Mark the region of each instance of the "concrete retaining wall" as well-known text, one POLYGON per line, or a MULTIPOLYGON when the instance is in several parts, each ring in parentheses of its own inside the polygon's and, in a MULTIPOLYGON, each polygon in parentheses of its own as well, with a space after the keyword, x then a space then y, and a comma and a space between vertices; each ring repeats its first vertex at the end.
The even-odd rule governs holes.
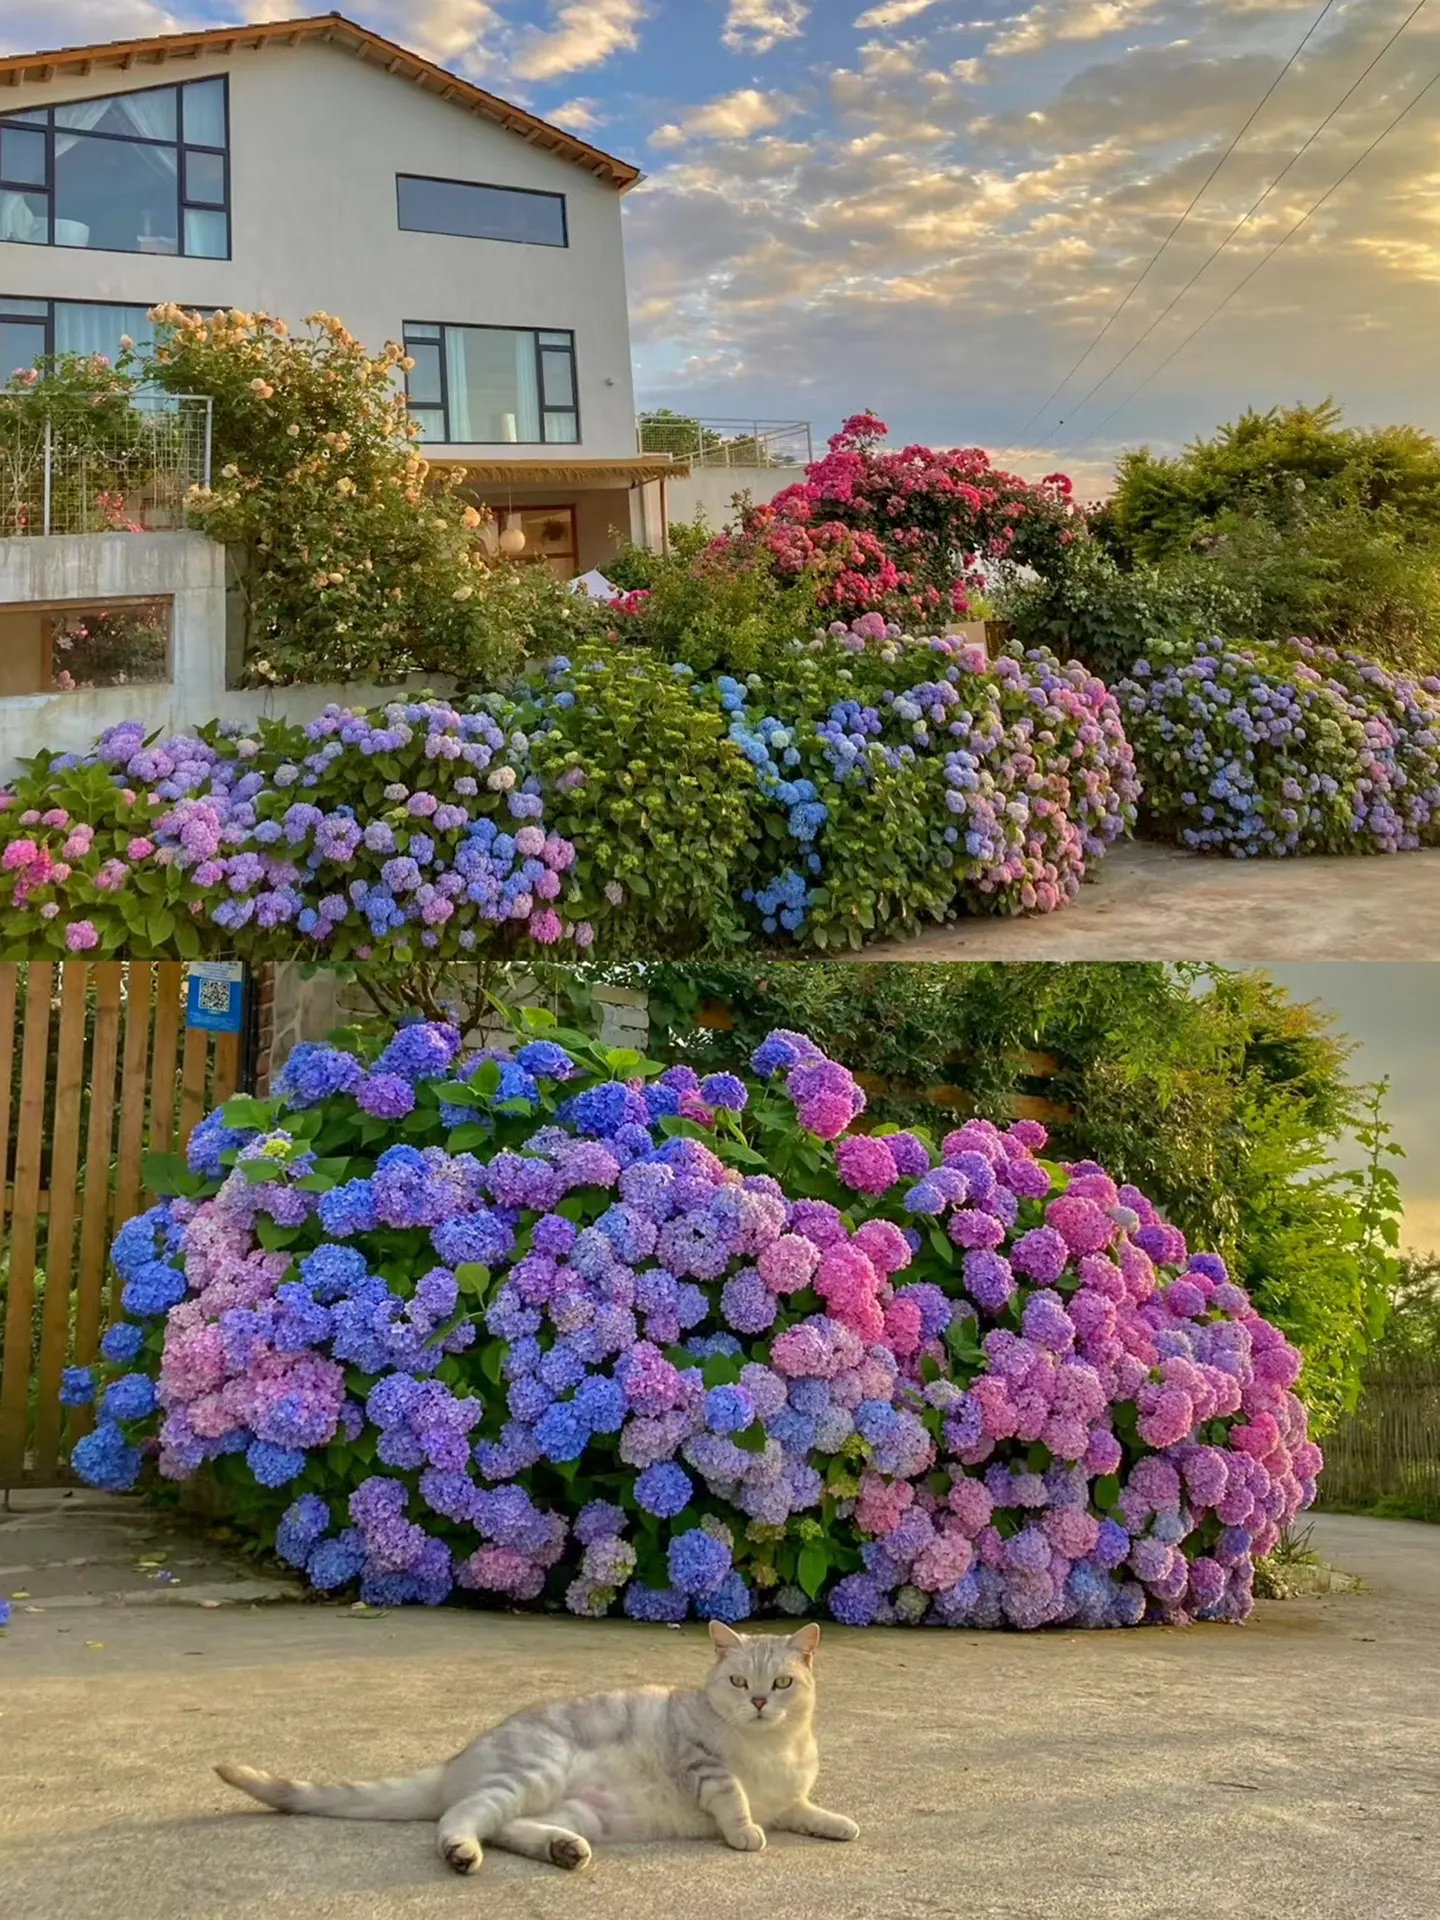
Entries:
MULTIPOLYGON (((105 728, 134 717, 150 729, 183 729, 216 718, 250 724, 262 717, 308 721, 334 701, 347 706, 373 705, 422 686, 419 676, 401 687, 357 684, 238 690, 226 688, 226 570, 224 549, 201 533, 171 531, 12 538, 0 541, 0 646, 4 646, 8 621, 11 653, 25 645, 29 608, 90 605, 108 601, 172 601, 171 672, 169 682, 72 691, 0 692, 0 781, 18 773, 20 759, 44 747, 59 752, 83 752, 105 728)), ((423 683, 443 692, 450 684, 437 676, 423 683)))

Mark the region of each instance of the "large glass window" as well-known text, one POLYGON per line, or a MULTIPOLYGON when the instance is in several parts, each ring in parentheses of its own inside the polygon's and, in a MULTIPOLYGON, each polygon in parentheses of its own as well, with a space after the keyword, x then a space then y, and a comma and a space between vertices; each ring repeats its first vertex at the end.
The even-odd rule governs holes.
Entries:
POLYGON ((406 380, 411 416, 422 426, 424 439, 450 444, 577 444, 580 436, 573 332, 412 322, 405 325, 406 354, 416 362, 406 380))
POLYGON ((145 308, 108 303, 39 300, 22 297, 0 297, 0 386, 18 371, 48 355, 70 353, 102 356, 113 364, 123 351, 121 338, 128 337, 138 348, 148 348, 154 333, 145 308))
POLYGON ((398 216, 401 229, 501 241, 563 247, 568 245, 565 197, 552 193, 400 174, 397 178, 398 216))
POLYGON ((228 109, 225 78, 216 77, 0 117, 0 240, 99 250, 222 258, 229 257, 228 109))

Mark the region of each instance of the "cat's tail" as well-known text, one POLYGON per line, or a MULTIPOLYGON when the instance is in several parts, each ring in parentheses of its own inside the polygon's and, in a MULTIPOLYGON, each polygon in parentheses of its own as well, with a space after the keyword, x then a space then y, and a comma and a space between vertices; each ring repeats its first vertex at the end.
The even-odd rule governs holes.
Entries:
POLYGON ((434 1767, 403 1779, 324 1785, 290 1780, 248 1767, 219 1763, 214 1770, 223 1781, 277 1811, 349 1819, 406 1821, 438 1819, 446 1809, 441 1787, 444 1767, 434 1767))

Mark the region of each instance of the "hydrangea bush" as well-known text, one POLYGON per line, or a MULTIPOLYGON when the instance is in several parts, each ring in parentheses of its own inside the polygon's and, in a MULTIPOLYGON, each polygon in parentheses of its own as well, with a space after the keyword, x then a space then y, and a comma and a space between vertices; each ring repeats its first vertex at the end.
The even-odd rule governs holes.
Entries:
POLYGON ((822 945, 925 912, 1049 909, 1073 895, 1085 868, 1133 818, 1131 763, 1116 707, 1099 681, 1042 653, 990 664, 947 641, 907 642, 878 622, 885 643, 870 654, 826 637, 788 663, 772 689, 795 734, 767 715, 765 691, 697 677, 638 648, 585 648, 465 705, 423 696, 366 712, 330 708, 306 726, 270 721, 147 739, 139 722, 111 727, 86 756, 40 754, 0 800, 0 951, 12 954, 321 954, 338 959, 523 950, 683 952, 733 946, 755 932, 800 931, 822 945))
POLYGON ((862 1132, 864 1096, 849 1072, 798 1033, 774 1032, 754 1052, 751 1076, 695 1073, 601 1048, 530 1010, 512 1058, 464 1051, 455 1028, 424 1022, 399 1029, 376 1057, 305 1044, 286 1063, 273 1099, 234 1098, 193 1133, 186 1161, 150 1166, 171 1197, 122 1227, 113 1246, 125 1317, 105 1334, 99 1383, 84 1369, 66 1380, 71 1399, 98 1395, 98 1424, 73 1449, 74 1470, 101 1488, 209 1474, 240 1517, 317 1588, 384 1604, 437 1604, 454 1593, 660 1622, 825 1608, 838 1621, 1032 1628, 1243 1619, 1251 1607, 1253 1565, 1312 1496, 1320 1459, 1295 1388, 1302 1360, 1211 1254, 1195 1253, 1142 1195, 1093 1165, 1046 1162, 1042 1127, 970 1121, 937 1144, 917 1132, 862 1132))
POLYGON ((1139 661, 1115 689, 1142 774, 1148 817, 1187 846, 1242 858, 1307 853, 1397 852, 1440 843, 1440 678, 1414 679, 1353 654, 1296 639, 1286 648, 1243 649, 1217 641, 1201 646, 1166 646, 1139 661))
POLYGON ((778 871, 765 872, 752 893, 766 931, 802 932, 813 946, 856 945, 877 929, 960 911, 1053 911, 1078 893, 1086 868, 1133 824, 1139 789, 1117 702, 1098 678, 1042 649, 990 661, 984 647, 944 637, 915 639, 873 614, 832 626, 823 646, 850 663, 845 674, 821 673, 805 688, 793 673, 783 697, 802 717, 763 710, 771 690, 721 675, 715 684, 733 739, 753 768, 778 854, 778 871))

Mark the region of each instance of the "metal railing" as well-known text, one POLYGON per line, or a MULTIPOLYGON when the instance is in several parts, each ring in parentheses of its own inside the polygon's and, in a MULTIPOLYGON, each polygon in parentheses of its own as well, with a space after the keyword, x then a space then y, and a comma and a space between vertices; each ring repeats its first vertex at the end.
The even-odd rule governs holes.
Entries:
POLYGON ((21 396, 0 394, 0 537, 180 528, 186 524, 189 489, 210 484, 212 433, 211 397, 143 391, 127 397, 70 395, 41 412, 34 393, 21 396))
POLYGON ((637 422, 638 451, 642 454, 673 454, 701 467, 802 468, 813 460, 813 438, 810 422, 687 416, 663 410, 639 415, 637 422))

